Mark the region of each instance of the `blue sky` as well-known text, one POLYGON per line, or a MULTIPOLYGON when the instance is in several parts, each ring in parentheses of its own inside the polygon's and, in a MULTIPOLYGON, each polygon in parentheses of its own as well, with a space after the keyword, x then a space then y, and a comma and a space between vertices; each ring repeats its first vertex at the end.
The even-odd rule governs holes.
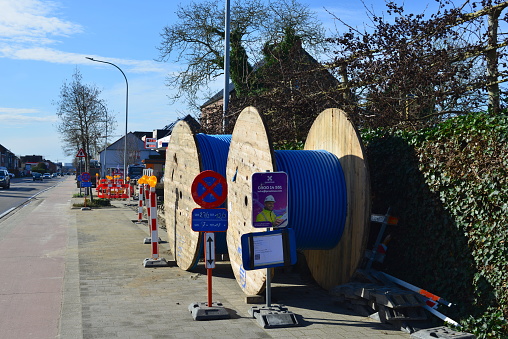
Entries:
MULTIPOLYGON (((89 0, 85 1, 67 0, 0 0, 0 143, 19 156, 32 154, 41 155, 52 161, 71 162, 74 156, 64 156, 56 126, 58 120, 56 115, 57 107, 53 103, 59 100, 60 89, 65 81, 70 81, 76 67, 82 73, 84 83, 94 85, 101 90, 111 112, 116 115, 118 125, 114 134, 118 137, 125 131, 125 81, 121 73, 113 66, 89 61, 86 56, 114 63, 124 71, 129 81, 129 131, 149 131, 160 128, 192 111, 188 111, 183 103, 170 104, 167 96, 169 92, 164 80, 168 73, 180 70, 184 65, 155 62, 158 55, 157 47, 161 43, 160 33, 164 27, 175 22, 178 4, 186 5, 189 1, 167 0, 89 0)), ((317 13, 326 28, 333 29, 333 20, 324 7, 345 21, 354 25, 367 21, 362 1, 324 0, 319 1, 299 0, 317 13)), ((384 8, 384 0, 365 0, 365 4, 381 12, 384 8)), ((428 3, 435 3, 429 0, 411 5, 413 12, 423 11, 428 3)), ((221 79, 216 84, 218 91, 221 87, 221 79)))

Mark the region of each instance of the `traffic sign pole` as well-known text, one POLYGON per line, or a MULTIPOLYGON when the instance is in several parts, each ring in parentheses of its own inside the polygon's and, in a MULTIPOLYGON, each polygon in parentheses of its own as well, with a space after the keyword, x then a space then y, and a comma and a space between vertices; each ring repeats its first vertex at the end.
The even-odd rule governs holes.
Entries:
POLYGON ((214 232, 204 232, 205 248, 205 263, 207 270, 208 295, 207 302, 207 306, 210 307, 212 306, 212 269, 215 268, 215 251, 214 232))
POLYGON ((221 303, 213 303, 212 298, 212 269, 215 268, 215 237, 214 232, 223 232, 227 230, 227 209, 217 208, 224 203, 227 195, 227 184, 225 178, 220 174, 215 171, 204 171, 197 175, 192 184, 191 189, 192 196, 195 202, 203 208, 199 208, 193 209, 191 216, 191 230, 198 232, 202 232, 205 250, 205 267, 207 270, 207 303, 193 303, 189 305, 189 310, 195 320, 204 320, 229 319, 230 315, 221 303))

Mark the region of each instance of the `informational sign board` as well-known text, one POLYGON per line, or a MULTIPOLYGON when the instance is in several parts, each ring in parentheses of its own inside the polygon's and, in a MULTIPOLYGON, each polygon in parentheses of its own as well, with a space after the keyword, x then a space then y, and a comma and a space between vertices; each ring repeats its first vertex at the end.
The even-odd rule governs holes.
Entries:
POLYGON ((249 233, 241 235, 242 255, 242 262, 245 270, 250 270, 283 266, 289 266, 295 264, 297 260, 295 235, 293 229, 289 228, 284 228, 271 231, 254 233, 249 233))
POLYGON ((200 232, 222 232, 227 231, 228 223, 228 213, 227 209, 222 208, 210 209, 203 209, 197 208, 193 210, 191 216, 191 227, 193 231, 200 232))
POLYGON ((85 182, 89 182, 91 180, 91 176, 90 173, 86 172, 83 172, 81 175, 81 181, 85 182))
POLYGON ((157 148, 157 139, 155 138, 145 138, 145 149, 148 149, 157 148))
POLYGON ((288 177, 286 172, 263 172, 261 173, 254 173, 252 177, 252 219, 253 227, 259 228, 286 227, 288 224, 288 177))
POLYGON ((214 171, 206 170, 197 175, 194 180, 191 187, 191 193, 194 200, 197 204, 204 208, 215 208, 220 206, 226 200, 227 194, 227 184, 225 178, 220 174, 214 171))
POLYGON ((92 187, 92 182, 88 181, 81 181, 81 188, 92 187))

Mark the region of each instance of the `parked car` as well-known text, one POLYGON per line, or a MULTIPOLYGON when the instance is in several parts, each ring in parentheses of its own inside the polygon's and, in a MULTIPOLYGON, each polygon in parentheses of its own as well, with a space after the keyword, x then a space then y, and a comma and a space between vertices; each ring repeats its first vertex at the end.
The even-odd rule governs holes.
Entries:
POLYGON ((43 176, 43 178, 51 178, 51 174, 49 173, 44 173, 43 176))
POLYGON ((33 181, 34 181, 38 180, 43 181, 43 177, 41 173, 35 172, 33 172, 32 177, 33 177, 33 181))
POLYGON ((59 175, 57 173, 53 173, 52 176, 54 178, 55 178, 59 175))
POLYGON ((0 186, 4 188, 5 189, 9 189, 10 187, 10 179, 9 172, 6 170, 0 170, 0 186))

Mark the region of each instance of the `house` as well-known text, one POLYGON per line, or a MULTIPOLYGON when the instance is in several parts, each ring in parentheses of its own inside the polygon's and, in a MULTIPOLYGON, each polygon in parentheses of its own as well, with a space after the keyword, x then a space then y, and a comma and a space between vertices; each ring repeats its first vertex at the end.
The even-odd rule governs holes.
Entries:
POLYGON ((110 145, 104 150, 99 153, 99 160, 103 171, 102 175, 115 175, 123 173, 124 161, 124 155, 128 156, 127 157, 125 162, 126 166, 136 164, 141 164, 143 160, 147 159, 151 156, 157 156, 158 153, 150 149, 145 149, 145 145, 142 139, 147 136, 151 137, 152 133, 150 132, 142 132, 138 131, 136 132, 129 132, 127 135, 127 142, 125 143, 125 136, 123 136, 110 145), (127 151, 125 153, 125 144, 127 147, 127 151))
MULTIPOLYGON (((263 111, 275 112, 276 117, 282 121, 292 121, 288 125, 296 126, 294 131, 282 130, 272 134, 289 137, 291 139, 301 139, 301 132, 296 130, 303 130, 308 127, 299 125, 313 119, 309 115, 316 114, 326 108, 335 107, 341 96, 337 90, 340 86, 340 81, 335 78, 332 73, 307 52, 303 47, 300 39, 295 39, 292 43, 291 48, 287 49, 287 41, 267 47, 265 51, 268 55, 265 59, 254 66, 251 73, 246 77, 247 81, 240 90, 243 94, 237 97, 237 91, 234 84, 229 84, 229 98, 231 103, 228 114, 230 123, 234 122, 235 118, 246 105, 252 105, 263 111)), ((201 115, 200 120, 206 131, 220 131, 222 123, 222 112, 224 97, 223 90, 221 90, 200 106, 201 115)))
POLYGON ((20 159, 12 152, 2 145, 0 143, 0 167, 5 167, 11 173, 12 173, 18 176, 21 165, 20 159))
POLYGON ((154 150, 159 154, 156 156, 152 155, 148 158, 143 160, 142 163, 146 165, 144 167, 153 169, 153 173, 160 181, 164 174, 164 169, 166 158, 166 149, 170 141, 172 131, 174 127, 179 121, 183 121, 187 122, 196 133, 200 132, 201 128, 200 124, 190 115, 188 115, 183 118, 178 119, 161 129, 157 129, 153 131, 152 138, 155 138, 157 141, 157 146, 154 150))
MULTIPOLYGON (((151 132, 131 132, 127 134, 127 161, 125 165, 144 164, 146 168, 153 168, 153 174, 159 178, 163 177, 165 161, 165 153, 173 128, 179 120, 187 121, 196 132, 200 132, 200 125, 192 116, 188 115, 185 117, 177 120, 167 125, 163 128, 154 130, 151 132), (153 138, 157 139, 157 147, 151 148, 145 148, 145 138, 153 138)), ((99 160, 103 171, 102 175, 113 175, 123 173, 123 164, 125 144, 124 137, 122 137, 110 145, 104 150, 99 153, 99 160)))

